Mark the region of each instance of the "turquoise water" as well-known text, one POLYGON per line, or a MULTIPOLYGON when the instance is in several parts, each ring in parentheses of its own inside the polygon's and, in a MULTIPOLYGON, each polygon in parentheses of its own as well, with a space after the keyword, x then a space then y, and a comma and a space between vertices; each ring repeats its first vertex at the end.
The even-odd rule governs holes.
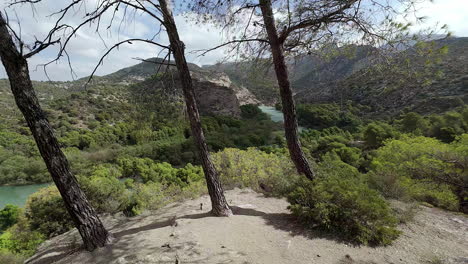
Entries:
POLYGON ((260 105, 259 107, 261 111, 269 115, 272 121, 277 122, 284 122, 283 114, 282 112, 275 109, 275 107, 270 106, 260 105))
MULTIPOLYGON (((282 114, 282 112, 275 109, 275 107, 270 106, 260 105, 259 107, 261 111, 269 115, 271 120, 275 122, 284 122, 283 112, 282 114)), ((301 131, 305 130, 307 128, 302 127, 298 127, 298 130, 301 131)))
POLYGON ((32 184, 34 185, 12 186, 0 186, 0 210, 7 204, 11 204, 19 206, 24 208, 28 196, 35 192, 41 188, 48 186, 50 184, 32 184))

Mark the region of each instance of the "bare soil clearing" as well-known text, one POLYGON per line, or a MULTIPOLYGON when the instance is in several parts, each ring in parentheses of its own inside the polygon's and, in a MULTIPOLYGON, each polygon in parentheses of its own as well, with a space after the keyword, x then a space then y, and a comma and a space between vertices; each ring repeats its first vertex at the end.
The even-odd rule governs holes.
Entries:
POLYGON ((443 211, 438 209, 421 206, 414 219, 399 228, 404 232, 392 246, 375 248, 365 246, 357 247, 303 228, 287 211, 288 202, 282 199, 270 198, 247 189, 242 190, 236 189, 226 192, 226 197, 233 208, 234 216, 227 218, 212 217, 208 213, 211 208, 208 195, 178 204, 172 204, 150 214, 131 218, 120 216, 103 217, 104 222, 114 235, 113 244, 90 253, 79 247, 81 241, 76 231, 71 231, 45 242, 39 249, 37 254, 25 263, 64 263, 68 264, 89 263, 135 264, 158 263, 265 263, 271 264, 298 263, 343 264, 352 263, 367 264, 396 263, 427 263, 431 260, 439 259, 449 263, 468 264, 468 220, 466 216, 443 211))

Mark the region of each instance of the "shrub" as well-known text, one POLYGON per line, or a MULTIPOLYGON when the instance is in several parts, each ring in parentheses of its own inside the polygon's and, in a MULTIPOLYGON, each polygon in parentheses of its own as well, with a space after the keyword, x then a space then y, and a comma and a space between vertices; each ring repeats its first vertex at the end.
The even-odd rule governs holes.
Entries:
POLYGON ((300 125, 310 128, 321 129, 335 126, 351 130, 355 129, 361 124, 361 120, 351 111, 353 110, 351 106, 347 106, 346 109, 341 109, 339 105, 333 104, 298 104, 297 109, 298 121, 300 125))
POLYGON ((25 257, 15 254, 5 249, 1 249, 1 246, 0 248, 0 263, 17 264, 23 264, 26 259, 25 257))
POLYGON ((368 174, 369 184, 383 193, 385 196, 395 198, 409 198, 430 203, 436 206, 451 210, 457 209, 458 205, 462 206, 464 197, 463 186, 467 186, 468 178, 463 168, 467 162, 463 138, 451 144, 446 144, 432 138, 422 137, 408 137, 406 136, 399 140, 393 140, 386 142, 385 146, 375 151, 375 156, 371 163, 370 170, 368 174))
POLYGON ((240 106, 241 113, 241 117, 247 119, 265 120, 268 119, 268 115, 262 112, 260 108, 256 105, 251 104, 248 104, 240 106))
POLYGON ((22 212, 20 208, 17 206, 9 204, 8 204, 1 210, 0 211, 0 233, 4 230, 5 230, 17 223, 18 220, 22 212))
POLYGON ((391 210, 385 201, 376 191, 372 190, 358 179, 353 177, 336 177, 335 175, 327 176, 322 175, 313 182, 304 178, 300 185, 292 192, 288 195, 288 201, 292 204, 288 207, 299 219, 306 223, 326 231, 334 233, 349 241, 360 244, 387 245, 397 238, 400 232, 396 229, 397 219, 393 215, 391 210))
POLYGON ((1 255, 1 251, 14 253, 20 255, 28 257, 32 255, 37 247, 44 241, 44 235, 36 231, 31 230, 29 223, 24 217, 20 217, 17 223, 0 236, 0 257, 1 255))
POLYGON ((203 177, 203 170, 198 166, 194 166, 189 163, 183 168, 175 168, 170 164, 165 162, 159 163, 147 158, 142 159, 140 158, 123 158, 118 161, 122 169, 124 177, 131 177, 140 178, 145 183, 152 181, 153 182, 159 182, 168 185, 174 184, 183 187, 193 182, 200 181, 203 177))
POLYGON ((275 195, 285 195, 293 189, 298 178, 293 165, 288 157, 280 154, 270 153, 266 153, 254 148, 250 148, 243 150, 229 148, 212 155, 212 160, 219 173, 224 186, 227 188, 233 188, 237 187, 242 188, 249 187, 257 191, 266 192, 275 195))
POLYGON ((397 121, 400 127, 401 131, 408 133, 413 133, 419 135, 421 135, 428 130, 429 126, 429 122, 422 117, 422 116, 418 114, 413 112, 409 112, 401 116, 402 118, 401 120, 397 121))
POLYGON ((80 177, 80 184, 87 197, 91 204, 95 209, 99 213, 115 213, 121 211, 127 204, 129 195, 125 187, 125 183, 120 181, 116 178, 111 176, 100 176, 94 175, 88 178, 84 177, 80 177))
POLYGON ((124 211, 127 216, 133 216, 141 214, 145 210, 152 210, 160 208, 167 204, 167 199, 163 193, 163 187, 160 183, 154 182, 150 182, 146 184, 136 183, 134 185, 133 191, 128 204, 124 211))
POLYGON ((346 145, 339 143, 332 143, 330 147, 333 148, 326 154, 332 154, 336 155, 344 162, 357 168, 358 168, 363 160, 361 156, 362 152, 359 148, 351 147, 347 147, 346 145))
POLYGON ((183 187, 178 185, 164 185, 160 183, 151 181, 145 184, 139 183, 132 183, 131 195, 129 199, 129 202, 123 212, 128 216, 133 216, 141 214, 144 210, 156 210, 172 202, 184 200, 190 198, 196 198, 203 194, 207 193, 206 185, 205 181, 201 181, 191 182, 190 184, 183 187))
POLYGON ((66 209, 63 201, 58 190, 54 185, 42 189, 28 197, 25 209, 25 215, 29 222, 32 230, 36 230, 48 237, 63 233, 67 231, 73 227, 72 221, 66 209))
POLYGON ((377 148, 383 145, 383 143, 386 139, 393 138, 397 137, 398 135, 397 131, 390 125, 382 122, 372 122, 365 127, 363 133, 363 138, 367 146, 371 148, 377 148))

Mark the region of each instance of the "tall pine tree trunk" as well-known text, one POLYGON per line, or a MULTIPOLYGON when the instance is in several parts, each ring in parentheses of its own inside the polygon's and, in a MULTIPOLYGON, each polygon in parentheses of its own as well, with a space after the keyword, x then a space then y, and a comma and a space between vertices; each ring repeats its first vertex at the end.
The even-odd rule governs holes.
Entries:
POLYGON ((294 100, 284 56, 283 46, 279 39, 278 35, 272 10, 272 5, 270 0, 259 0, 264 23, 267 33, 273 59, 274 67, 279 87, 282 104, 282 109, 284 117, 284 125, 286 140, 291 158, 294 163, 298 173, 303 174, 312 181, 316 177, 308 162, 302 150, 298 137, 298 127, 294 100))
POLYGON ((60 149, 58 141, 54 134, 52 129, 41 108, 30 79, 27 61, 18 51, 7 28, 6 22, 0 12, 0 56, 9 78, 11 89, 18 107, 21 111, 33 135, 41 155, 64 201, 66 208, 70 215, 83 240, 85 248, 90 251, 107 244, 110 240, 110 235, 101 222, 97 214, 91 206, 70 170, 68 162, 64 154, 60 149))
POLYGON ((184 44, 180 40, 170 4, 168 0, 159 0, 160 6, 163 14, 165 27, 167 32, 171 47, 175 60, 182 85, 187 111, 193 136, 199 152, 203 168, 212 205, 212 213, 217 216, 231 216, 232 212, 225 198, 223 189, 219 179, 219 175, 210 159, 209 154, 201 124, 200 118, 194 92, 192 80, 184 53, 184 44))

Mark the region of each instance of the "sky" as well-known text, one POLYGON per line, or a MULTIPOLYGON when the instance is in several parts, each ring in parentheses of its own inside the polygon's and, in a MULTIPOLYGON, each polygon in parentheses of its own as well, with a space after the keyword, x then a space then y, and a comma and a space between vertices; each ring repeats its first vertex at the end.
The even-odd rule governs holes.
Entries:
MULTIPOLYGON (((112 44, 129 37, 148 38, 158 32, 158 24, 152 19, 137 14, 130 16, 131 20, 119 31, 118 23, 106 31, 106 25, 102 26, 100 36, 96 34, 94 28, 84 27, 70 42, 68 49, 74 74, 71 73, 69 65, 66 59, 62 59, 58 62, 50 64, 47 68, 48 78, 40 65, 53 59, 57 53, 57 47, 50 48, 36 55, 29 59, 30 72, 32 80, 44 80, 65 81, 88 76, 98 63, 100 58, 112 44)), ((186 47, 186 56, 188 61, 200 65, 213 64, 225 58, 223 49, 218 50, 201 57, 195 50, 205 49, 221 44, 224 38, 221 30, 209 24, 198 24, 180 14, 176 18, 179 34, 186 47)), ((19 31, 16 21, 21 21, 21 36, 26 40, 32 41, 36 36, 39 40, 49 31, 56 17, 49 15, 59 10, 62 5, 71 1, 59 0, 43 0, 43 2, 32 9, 30 5, 25 5, 17 7, 13 10, 9 8, 5 9, 8 13, 14 27, 19 31)), ((468 0, 434 0, 433 3, 427 2, 419 6, 417 15, 428 17, 424 26, 429 27, 438 23, 448 25, 449 29, 455 36, 468 37, 468 0)), ((135 42, 130 45, 126 44, 115 50, 107 57, 97 71, 97 75, 105 75, 140 62, 134 58, 147 58, 165 55, 159 53, 159 49, 154 46, 142 43, 135 42)), ((84 12, 84 7, 67 17, 67 23, 75 25, 82 19, 84 12)), ((164 44, 168 43, 166 34, 163 30, 156 40, 164 44)), ((121 9, 117 14, 115 21, 119 21, 125 12, 121 9)), ((3 66, 0 66, 0 78, 6 78, 3 66)), ((0 8, 4 9, 8 0, 0 0, 0 8)), ((103 20, 108 22, 112 16, 109 12, 103 20)))

